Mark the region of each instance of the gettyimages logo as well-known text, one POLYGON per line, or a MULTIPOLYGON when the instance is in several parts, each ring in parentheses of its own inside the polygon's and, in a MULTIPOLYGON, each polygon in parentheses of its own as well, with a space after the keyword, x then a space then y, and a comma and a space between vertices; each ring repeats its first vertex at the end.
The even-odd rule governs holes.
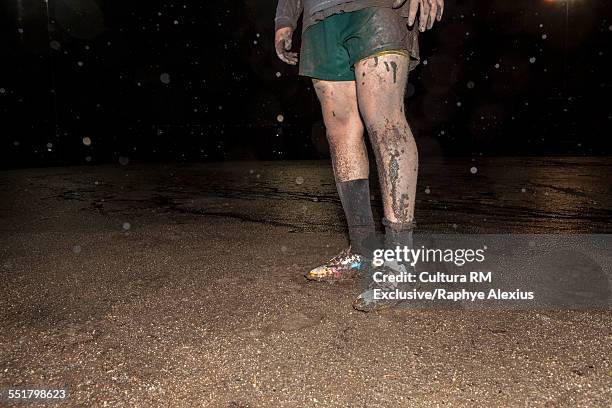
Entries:
POLYGON ((451 262, 458 266, 462 266, 467 263, 478 262, 483 262, 485 258, 484 254, 486 247, 478 249, 442 249, 430 248, 428 249, 423 246, 418 249, 397 246, 395 249, 378 249, 373 252, 373 265, 377 267, 381 266, 386 262, 391 262, 406 263, 413 267, 418 263, 439 262, 451 262))

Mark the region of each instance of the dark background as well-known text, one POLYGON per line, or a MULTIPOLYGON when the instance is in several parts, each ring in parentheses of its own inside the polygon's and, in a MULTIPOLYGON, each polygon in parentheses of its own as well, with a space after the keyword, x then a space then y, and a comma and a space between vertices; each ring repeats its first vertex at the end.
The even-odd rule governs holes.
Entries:
MULTIPOLYGON (((133 1, 59 0, 39 1, 2 1, 2 69, 0 93, 2 167, 13 167, 115 162, 198 161, 233 159, 305 159, 326 157, 327 149, 318 104, 308 79, 297 77, 297 69, 280 63, 273 51, 273 22, 276 0, 143 2, 133 1)), ((407 113, 422 154, 463 155, 609 155, 612 150, 611 64, 612 10, 609 0, 448 1, 443 21, 421 37, 422 64, 410 75, 407 91, 407 113)))

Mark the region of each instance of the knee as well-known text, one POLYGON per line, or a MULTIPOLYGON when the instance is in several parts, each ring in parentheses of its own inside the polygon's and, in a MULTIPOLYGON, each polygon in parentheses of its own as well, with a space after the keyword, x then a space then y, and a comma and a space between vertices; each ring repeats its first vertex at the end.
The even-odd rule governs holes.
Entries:
POLYGON ((339 146, 348 146, 362 143, 363 141, 364 126, 359 117, 356 118, 338 117, 326 122, 326 127, 328 140, 332 148, 339 146))
POLYGON ((375 101, 368 100, 360 102, 360 112, 367 129, 376 129, 378 130, 390 127, 400 127, 406 124, 406 116, 405 116, 403 103, 398 103, 387 100, 381 100, 379 99, 375 101))

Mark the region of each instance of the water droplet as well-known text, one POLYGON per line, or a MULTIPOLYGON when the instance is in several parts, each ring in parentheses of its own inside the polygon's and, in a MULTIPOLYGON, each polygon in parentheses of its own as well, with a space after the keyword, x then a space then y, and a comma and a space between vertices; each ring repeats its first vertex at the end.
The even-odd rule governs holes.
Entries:
POLYGON ((84 137, 82 140, 83 144, 86 146, 90 146, 92 142, 90 138, 88 137, 84 137))
POLYGON ((56 40, 51 40, 49 44, 51 48, 55 50, 59 50, 61 48, 61 44, 56 40))
POLYGON ((128 222, 124 222, 122 226, 123 229, 126 230, 126 231, 131 229, 131 224, 128 222))
POLYGON ((475 87, 475 83, 472 81, 468 81, 467 84, 467 88, 469 89, 473 89, 475 87))
POLYGON ((478 170, 475 166, 473 167, 471 167, 470 171, 472 174, 476 174, 478 170))
POLYGON ((535 57, 531 57, 529 60, 529 62, 533 64, 534 63, 536 62, 536 58, 535 57))
POLYGON ((277 121, 282 123, 284 120, 284 116, 281 114, 280 113, 277 117, 277 121))
POLYGON ((160 81, 165 84, 169 84, 170 80, 170 75, 167 73, 162 73, 160 76, 160 81))
POLYGON ((300 185, 304 183, 304 178, 300 176, 298 176, 297 178, 296 176, 295 183, 299 185, 300 185))

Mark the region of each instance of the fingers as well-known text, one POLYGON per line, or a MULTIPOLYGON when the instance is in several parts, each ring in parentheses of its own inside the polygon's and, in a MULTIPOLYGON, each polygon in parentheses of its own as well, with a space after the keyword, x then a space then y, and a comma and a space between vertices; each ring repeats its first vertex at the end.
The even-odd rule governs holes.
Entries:
MULTIPOLYGON (((411 26, 415 23, 417 14, 419 14, 418 30, 422 32, 432 28, 436 20, 440 21, 442 17, 444 8, 444 0, 410 0, 408 19, 408 25, 411 26)), ((394 6, 399 2, 395 0, 394 6)))
POLYGON ((410 0, 409 12, 408 21, 408 25, 411 26, 414 24, 421 0, 410 0))
POLYGON ((293 56, 289 55, 285 56, 284 54, 277 54, 280 59, 284 62, 290 65, 296 65, 297 63, 297 54, 296 56, 295 52, 293 56))
POLYGON ((439 22, 442 18, 443 13, 444 9, 444 0, 436 0, 438 5, 437 19, 439 22))
POLYGON ((276 53, 279 59, 288 64, 292 65, 296 65, 298 61, 298 54, 294 52, 289 52, 290 46, 288 48, 286 45, 286 40, 279 40, 275 45, 276 53))
POLYGON ((297 65, 298 61, 298 54, 295 52, 286 52, 285 54, 286 62, 291 65, 297 65))
POLYGON ((284 55, 283 42, 282 40, 280 41, 276 41, 275 44, 275 50, 278 57, 280 59, 284 61, 284 55))
POLYGON ((438 7, 437 0, 433 0, 431 4, 431 8, 428 16, 427 23, 427 29, 431 29, 432 28, 436 18, 438 10, 438 7))
POLYGON ((422 33, 426 30, 431 6, 430 5, 429 0, 425 0, 421 1, 420 11, 419 22, 419 29, 422 33))

